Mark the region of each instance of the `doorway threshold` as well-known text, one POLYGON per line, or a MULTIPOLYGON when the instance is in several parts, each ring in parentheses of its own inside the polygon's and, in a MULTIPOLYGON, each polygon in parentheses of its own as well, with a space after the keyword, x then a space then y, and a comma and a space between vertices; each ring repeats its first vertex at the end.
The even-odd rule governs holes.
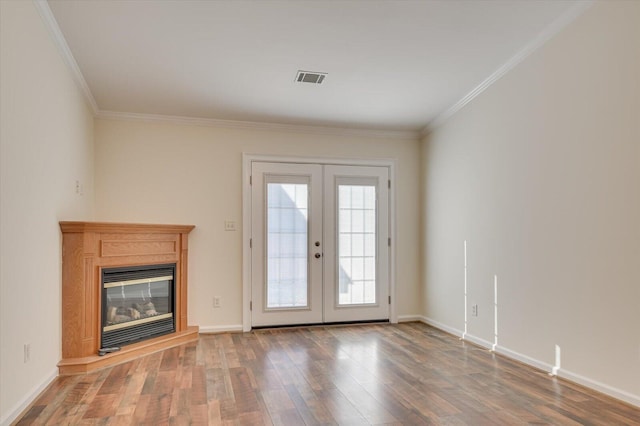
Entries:
POLYGON ((287 324, 281 325, 253 326, 251 331, 257 331, 275 329, 289 329, 300 328, 323 327, 331 327, 350 326, 359 325, 382 324, 388 324, 390 323, 389 319, 376 319, 372 320, 350 321, 318 323, 287 324))

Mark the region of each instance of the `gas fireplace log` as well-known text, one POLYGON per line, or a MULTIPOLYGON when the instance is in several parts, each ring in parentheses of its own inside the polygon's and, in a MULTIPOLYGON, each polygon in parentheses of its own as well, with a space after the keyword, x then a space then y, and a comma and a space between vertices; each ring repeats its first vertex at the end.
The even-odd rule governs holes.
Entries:
POLYGON ((126 315, 116 315, 114 319, 115 324, 116 323, 127 322, 132 320, 132 318, 126 315))
POLYGON ((107 307, 107 321, 112 323, 116 321, 115 320, 117 309, 115 306, 111 306, 107 307))
POLYGON ((146 302, 142 307, 145 315, 151 316, 156 315, 159 313, 155 310, 155 307, 153 303, 151 302, 146 302))

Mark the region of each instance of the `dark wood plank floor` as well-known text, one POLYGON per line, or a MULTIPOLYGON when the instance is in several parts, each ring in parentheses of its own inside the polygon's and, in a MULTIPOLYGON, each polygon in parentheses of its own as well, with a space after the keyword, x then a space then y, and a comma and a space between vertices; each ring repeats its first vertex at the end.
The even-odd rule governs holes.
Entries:
POLYGON ((514 425, 518 424, 589 425, 640 425, 640 410, 605 396, 494 354, 420 323, 265 330, 242 334, 202 335, 198 342, 184 345, 88 375, 60 377, 42 394, 17 424, 126 425, 276 424, 281 425, 366 425, 370 424, 403 425, 439 424, 444 425, 514 425))

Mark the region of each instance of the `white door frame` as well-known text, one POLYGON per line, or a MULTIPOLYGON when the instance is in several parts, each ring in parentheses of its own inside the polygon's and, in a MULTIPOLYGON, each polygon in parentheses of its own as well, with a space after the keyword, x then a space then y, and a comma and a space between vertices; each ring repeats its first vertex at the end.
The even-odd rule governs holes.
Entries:
POLYGON ((341 158, 275 156, 243 153, 242 178, 243 185, 242 194, 243 203, 242 208, 242 238, 243 256, 242 261, 243 275, 243 331, 247 332, 251 330, 251 311, 250 307, 251 297, 251 250, 250 246, 251 232, 251 164, 255 161, 278 163, 289 163, 370 166, 377 166, 388 167, 391 184, 389 195, 389 235, 391 243, 389 255, 389 294, 391 298, 389 309, 389 319, 391 323, 397 323, 395 280, 396 258, 395 183, 396 183, 395 173, 396 159, 363 159, 341 158))

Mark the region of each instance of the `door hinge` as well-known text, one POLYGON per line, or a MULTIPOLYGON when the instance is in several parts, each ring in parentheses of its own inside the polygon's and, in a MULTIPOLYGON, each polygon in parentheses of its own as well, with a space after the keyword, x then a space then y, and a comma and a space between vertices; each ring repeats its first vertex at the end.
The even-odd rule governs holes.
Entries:
POLYGON ((390 306, 391 303, 391 296, 388 296, 388 302, 390 306))
POLYGON ((250 180, 249 178, 250 182, 249 182, 251 186, 252 184, 252 175, 250 175, 250 180))
POLYGON ((388 189, 391 189, 391 180, 388 180, 388 189))
POLYGON ((250 249, 252 249, 252 238, 250 238, 249 245, 250 245, 250 249))
POLYGON ((388 245, 390 248, 391 244, 391 238, 388 238, 388 245))
POLYGON ((250 301, 250 311, 252 311, 252 301, 250 301))

